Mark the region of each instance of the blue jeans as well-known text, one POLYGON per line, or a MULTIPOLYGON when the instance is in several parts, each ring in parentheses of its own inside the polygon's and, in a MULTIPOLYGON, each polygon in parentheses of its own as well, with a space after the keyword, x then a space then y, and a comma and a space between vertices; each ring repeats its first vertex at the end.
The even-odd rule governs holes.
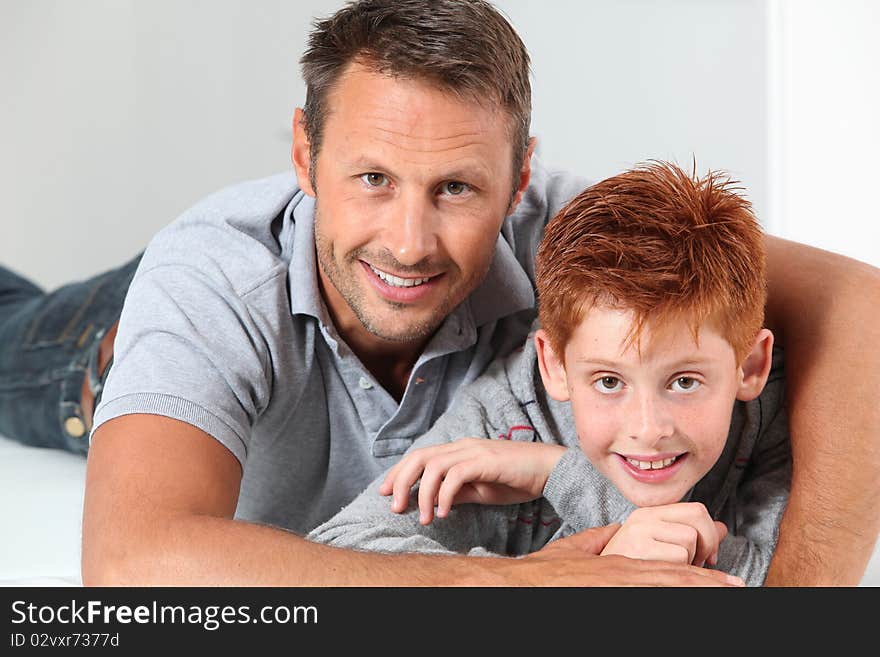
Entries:
POLYGON ((32 283, 0 265, 0 434, 30 446, 56 448, 82 454, 88 451, 88 434, 84 427, 91 424, 91 418, 84 418, 80 404, 82 386, 89 364, 96 361, 101 338, 118 319, 127 290, 141 258, 140 254, 125 265, 85 281, 65 285, 48 294, 32 283))

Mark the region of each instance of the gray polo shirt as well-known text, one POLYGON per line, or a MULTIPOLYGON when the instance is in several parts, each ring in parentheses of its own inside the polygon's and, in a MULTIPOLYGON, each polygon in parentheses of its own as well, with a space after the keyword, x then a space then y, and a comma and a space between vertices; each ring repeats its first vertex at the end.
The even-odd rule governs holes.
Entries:
POLYGON ((417 437, 426 432, 452 401, 461 386, 476 379, 493 359, 522 345, 535 314, 533 258, 545 224, 565 202, 586 186, 586 180, 546 169, 535 158, 531 184, 516 212, 504 221, 489 272, 480 286, 445 319, 418 360, 400 404, 382 388, 337 334, 318 290, 313 230, 314 200, 299 190, 292 172, 229 187, 203 200, 157 234, 147 248, 126 297, 116 341, 113 363, 94 422, 95 428, 112 418, 133 413, 159 414, 192 424, 220 441, 243 465, 243 479, 236 517, 305 533, 333 515, 401 456, 417 437))

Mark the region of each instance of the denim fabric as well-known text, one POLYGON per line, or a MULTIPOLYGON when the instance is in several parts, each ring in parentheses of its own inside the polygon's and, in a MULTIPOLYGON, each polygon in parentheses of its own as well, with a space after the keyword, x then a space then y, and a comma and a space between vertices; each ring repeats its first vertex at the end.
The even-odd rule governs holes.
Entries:
POLYGON ((81 389, 90 359, 94 360, 102 337, 119 317, 127 290, 141 258, 140 254, 123 266, 87 280, 63 286, 48 294, 27 280, 0 265, 0 434, 30 446, 57 448, 86 455, 88 448, 88 431, 78 436, 71 435, 65 427, 77 429, 88 424, 80 406, 81 389))

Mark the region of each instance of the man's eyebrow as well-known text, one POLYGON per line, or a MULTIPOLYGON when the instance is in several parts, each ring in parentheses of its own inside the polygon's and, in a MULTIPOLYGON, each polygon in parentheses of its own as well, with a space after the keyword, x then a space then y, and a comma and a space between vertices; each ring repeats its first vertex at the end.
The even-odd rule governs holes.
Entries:
MULTIPOLYGON (((483 166, 475 164, 470 166, 458 166, 443 170, 437 175, 437 182, 450 181, 457 181, 473 183, 480 187, 484 187, 491 178, 490 172, 483 166)), ((370 158, 360 156, 346 162, 347 167, 366 173, 373 171, 387 173, 393 177, 396 173, 388 167, 370 158)))
POLYGON ((365 172, 378 171, 376 172, 385 171, 390 172, 388 166, 380 165, 377 161, 361 156, 345 162, 348 167, 355 168, 365 172))
POLYGON ((474 166, 472 167, 463 167, 454 169, 444 172, 442 176, 444 180, 470 182, 476 183, 480 187, 485 186, 490 177, 489 173, 482 166, 474 166))

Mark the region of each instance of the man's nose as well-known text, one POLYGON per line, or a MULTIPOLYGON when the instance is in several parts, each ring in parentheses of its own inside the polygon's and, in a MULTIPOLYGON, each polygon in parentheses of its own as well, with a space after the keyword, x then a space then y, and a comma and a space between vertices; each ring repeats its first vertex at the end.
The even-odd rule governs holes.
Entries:
POLYGON ((628 437, 646 447, 654 447, 662 440, 671 436, 674 430, 672 419, 663 402, 650 393, 636 393, 631 396, 630 408, 626 409, 628 420, 626 427, 628 437))
POLYGON ((413 266, 436 253, 438 242, 436 231, 436 213, 430 201, 416 194, 401 197, 393 217, 387 228, 385 238, 386 246, 401 265, 413 266))

